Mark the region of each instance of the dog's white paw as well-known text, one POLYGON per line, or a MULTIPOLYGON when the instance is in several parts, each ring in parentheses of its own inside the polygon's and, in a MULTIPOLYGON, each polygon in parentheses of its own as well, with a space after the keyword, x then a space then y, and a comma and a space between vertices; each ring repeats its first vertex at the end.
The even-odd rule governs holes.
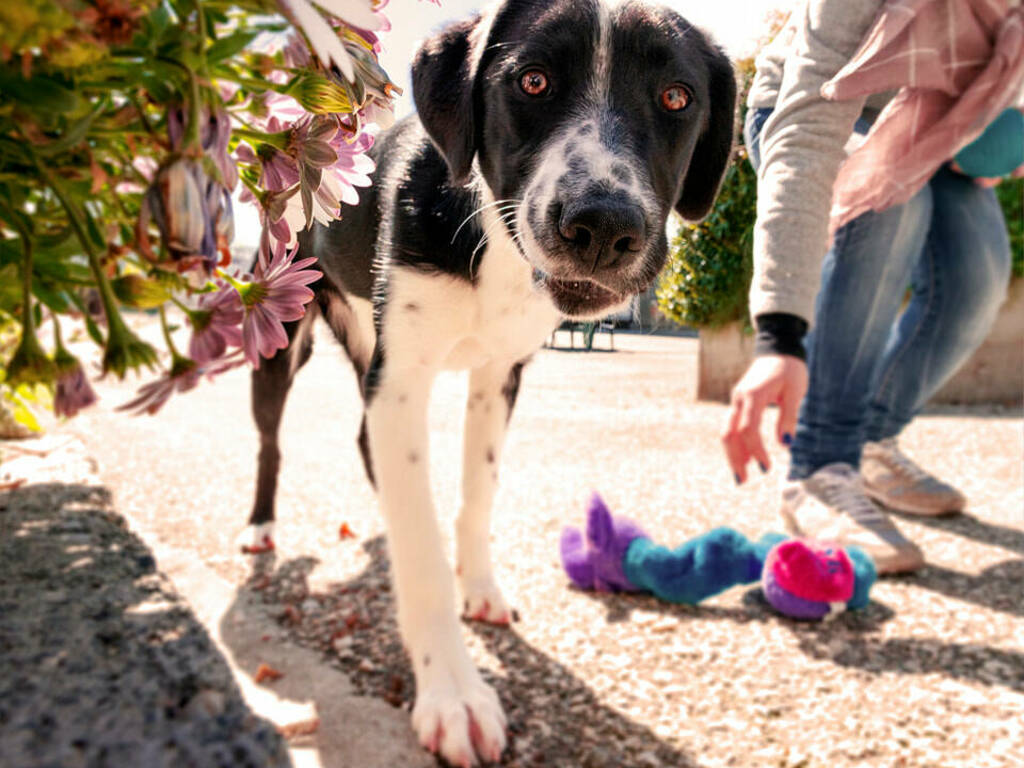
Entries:
POLYGON ((275 547, 274 538, 274 521, 257 525, 249 524, 236 538, 236 542, 239 546, 243 554, 260 554, 273 551, 275 547))
POLYGON ((439 658, 424 668, 418 678, 419 689, 412 713, 412 724, 421 745, 442 757, 453 765, 465 768, 478 765, 478 761, 498 762, 506 744, 506 719, 496 692, 482 680, 472 663, 447 665, 439 658))
POLYGON ((458 577, 461 593, 463 597, 463 618, 502 625, 509 625, 512 617, 512 613, 492 575, 475 576, 460 572, 458 577))

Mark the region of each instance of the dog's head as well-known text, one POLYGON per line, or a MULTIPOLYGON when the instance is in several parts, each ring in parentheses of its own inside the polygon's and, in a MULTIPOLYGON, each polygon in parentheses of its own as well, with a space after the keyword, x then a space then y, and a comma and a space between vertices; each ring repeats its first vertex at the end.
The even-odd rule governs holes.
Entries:
POLYGON ((735 85, 732 67, 723 53, 676 12, 637 0, 609 4, 609 0, 503 0, 481 16, 449 27, 422 45, 413 66, 414 95, 422 124, 448 165, 454 184, 469 181, 476 163, 491 196, 516 214, 503 217, 506 228, 561 312, 574 318, 599 316, 648 287, 661 268, 667 254, 666 219, 672 207, 688 220, 703 218, 713 202, 732 147, 735 85))

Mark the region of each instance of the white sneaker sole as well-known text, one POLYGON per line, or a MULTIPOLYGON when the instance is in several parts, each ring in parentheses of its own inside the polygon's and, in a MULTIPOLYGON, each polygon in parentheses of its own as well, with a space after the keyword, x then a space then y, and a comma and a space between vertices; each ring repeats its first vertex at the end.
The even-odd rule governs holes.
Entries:
MULTIPOLYGON (((900 549, 881 554, 875 548, 862 545, 854 544, 871 557, 875 564, 876 572, 880 575, 890 575, 914 572, 925 566, 926 562, 923 553, 917 545, 907 540, 911 548, 900 549)), ((780 519, 787 534, 796 538, 815 538, 800 526, 794 514, 784 506, 779 512, 780 519)), ((840 545, 846 545, 843 541, 839 541, 840 545)))
POLYGON ((895 501, 883 492, 877 491, 864 482, 863 486, 865 494, 876 502, 887 508, 906 513, 926 517, 947 517, 962 513, 965 505, 943 509, 918 505, 899 500, 895 501))

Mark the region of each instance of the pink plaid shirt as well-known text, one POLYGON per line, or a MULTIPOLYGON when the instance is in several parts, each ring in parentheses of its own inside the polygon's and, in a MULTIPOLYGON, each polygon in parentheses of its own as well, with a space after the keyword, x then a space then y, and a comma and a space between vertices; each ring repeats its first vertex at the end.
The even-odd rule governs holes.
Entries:
POLYGON ((878 211, 907 201, 922 188, 939 167, 982 133, 985 127, 1005 109, 1019 99, 1024 81, 1024 8, 1005 0, 888 0, 854 56, 822 89, 822 96, 831 100, 846 100, 899 88, 899 92, 880 114, 866 140, 841 166, 834 189, 830 226, 832 231, 868 210, 878 211))

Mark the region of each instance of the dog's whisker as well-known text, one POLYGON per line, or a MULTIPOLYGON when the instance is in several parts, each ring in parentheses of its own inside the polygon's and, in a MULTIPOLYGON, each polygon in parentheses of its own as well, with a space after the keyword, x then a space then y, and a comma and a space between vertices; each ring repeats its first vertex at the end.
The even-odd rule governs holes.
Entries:
POLYGON ((515 216, 515 211, 519 204, 515 205, 510 212, 500 215, 487 227, 470 257, 469 269, 469 273, 472 278, 474 274, 473 269, 477 255, 482 247, 488 243, 490 238, 490 234, 494 227, 504 223, 506 217, 510 216, 515 216))
POLYGON ((450 244, 454 243, 464 226, 472 220, 476 216, 490 208, 502 205, 518 205, 522 201, 510 199, 502 199, 482 204, 470 213, 459 225, 456 229, 452 237, 450 244))

